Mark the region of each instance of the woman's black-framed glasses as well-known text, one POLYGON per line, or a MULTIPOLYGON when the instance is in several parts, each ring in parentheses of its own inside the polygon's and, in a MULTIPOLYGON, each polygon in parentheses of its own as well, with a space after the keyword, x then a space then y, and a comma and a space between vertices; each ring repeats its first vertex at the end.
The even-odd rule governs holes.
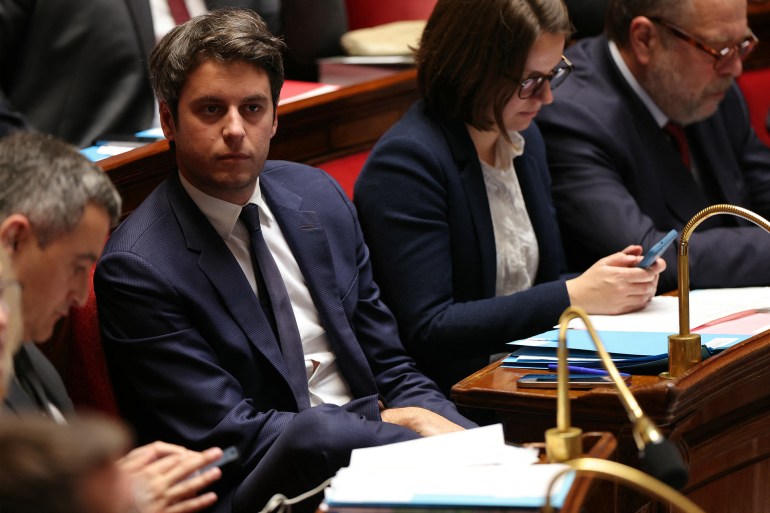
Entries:
POLYGON ((714 58, 714 70, 723 69, 732 59, 736 54, 742 62, 754 49, 757 45, 759 41, 755 34, 749 28, 749 35, 737 44, 720 49, 716 49, 700 41, 685 31, 663 19, 655 17, 649 17, 651 21, 667 28, 677 37, 714 58))
POLYGON ((549 73, 544 75, 532 75, 524 79, 519 83, 518 96, 522 99, 527 99, 539 93, 547 80, 552 90, 559 86, 566 78, 574 68, 573 64, 562 54, 560 64, 549 73))

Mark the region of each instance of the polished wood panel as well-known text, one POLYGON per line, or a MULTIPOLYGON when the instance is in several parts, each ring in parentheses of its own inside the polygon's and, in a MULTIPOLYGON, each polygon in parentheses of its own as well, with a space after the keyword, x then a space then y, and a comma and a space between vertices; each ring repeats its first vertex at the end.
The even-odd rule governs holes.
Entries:
MULTIPOLYGON (((418 97, 415 70, 409 70, 380 79, 342 88, 336 91, 288 103, 278 107, 278 130, 271 143, 269 158, 295 161, 313 165, 335 158, 371 148, 381 135, 395 123, 418 97)), ((109 175, 121 194, 124 203, 123 214, 128 215, 176 166, 175 158, 166 139, 97 162, 109 175)))
MULTIPOLYGON (((642 408, 680 449, 689 468, 690 478, 684 490, 691 499, 709 512, 752 513, 770 512, 770 373, 770 332, 765 332, 739 344, 701 363, 680 379, 669 381, 653 376, 633 376, 631 389, 642 408), (714 507, 729 502, 729 507, 714 507)), ((556 426, 556 390, 517 389, 516 379, 532 370, 501 368, 498 361, 458 383, 452 390, 452 398, 461 406, 495 410, 503 421, 506 437, 511 442, 542 439, 546 429, 556 426)), ((612 387, 604 387, 586 391, 570 390, 572 423, 586 431, 610 431, 618 438, 618 462, 639 466, 637 450, 632 438, 628 418, 612 387)), ((620 490, 612 501, 612 511, 636 511, 644 502, 636 493, 620 490)))

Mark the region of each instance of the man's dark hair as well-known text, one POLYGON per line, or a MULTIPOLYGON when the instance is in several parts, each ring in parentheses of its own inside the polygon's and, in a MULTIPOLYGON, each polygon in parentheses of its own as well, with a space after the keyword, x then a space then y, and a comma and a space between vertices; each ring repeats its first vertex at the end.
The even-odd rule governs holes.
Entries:
POLYGON ((212 59, 227 63, 245 61, 264 70, 269 76, 273 106, 276 107, 284 79, 282 52, 285 46, 282 40, 272 35, 262 18, 251 10, 221 8, 193 18, 171 30, 158 43, 150 56, 150 73, 152 85, 158 100, 166 104, 175 118, 178 113, 178 104, 181 91, 191 73, 203 62, 212 59))

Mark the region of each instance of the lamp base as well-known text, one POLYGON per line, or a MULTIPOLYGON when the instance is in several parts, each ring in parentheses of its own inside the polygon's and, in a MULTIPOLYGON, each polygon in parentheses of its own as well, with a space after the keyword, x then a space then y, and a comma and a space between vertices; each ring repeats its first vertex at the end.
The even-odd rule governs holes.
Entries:
POLYGON ((561 430, 557 428, 548 429, 545 434, 547 460, 551 463, 558 463, 568 461, 582 456, 582 429, 575 427, 570 427, 565 430, 561 430))
POLYGON ((668 373, 661 373, 661 377, 668 379, 673 379, 681 377, 690 369, 701 361, 701 335, 692 333, 684 335, 669 335, 669 369, 668 373))

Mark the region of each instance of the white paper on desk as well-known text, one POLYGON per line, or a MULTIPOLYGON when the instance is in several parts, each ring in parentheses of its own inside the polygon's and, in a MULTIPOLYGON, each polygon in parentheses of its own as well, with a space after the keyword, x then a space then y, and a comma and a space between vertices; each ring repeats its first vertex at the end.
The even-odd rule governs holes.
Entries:
MULTIPOLYGON (((750 287, 734 289, 705 289, 691 291, 689 299, 690 328, 692 329, 714 320, 748 309, 770 307, 770 287, 750 287)), ((619 315, 590 315, 590 319, 595 329, 601 331, 657 332, 679 333, 679 325, 678 298, 669 296, 656 296, 644 309, 631 313, 619 315)), ((574 319, 569 324, 570 328, 583 329, 585 325, 581 319, 574 319)))
MULTIPOLYGON (((457 508, 490 507, 539 507, 543 505, 549 482, 566 467, 560 464, 514 465, 487 465, 463 467, 449 466, 432 468, 427 472, 420 467, 412 468, 409 462, 405 462, 397 472, 392 469, 369 469, 363 472, 354 468, 342 468, 325 491, 325 500, 332 510, 344 505, 353 506, 386 507, 390 506, 423 507, 448 506, 457 508)), ((554 488, 553 503, 558 506, 564 501, 574 476, 570 474, 560 480, 554 488)))
POLYGON ((489 465, 507 463, 527 465, 538 461, 538 449, 506 445, 501 423, 494 425, 381 446, 352 450, 349 468, 402 468, 406 465, 432 468, 457 465, 489 465))
MULTIPOLYGON (((537 507, 543 504, 547 486, 553 477, 566 467, 554 464, 538 464, 538 450, 506 445, 501 424, 377 447, 353 450, 349 467, 340 469, 324 493, 330 510, 358 505, 372 507, 402 506, 501 507, 537 507)), ((564 499, 574 477, 570 474, 555 488, 554 503, 559 505, 564 499)))

